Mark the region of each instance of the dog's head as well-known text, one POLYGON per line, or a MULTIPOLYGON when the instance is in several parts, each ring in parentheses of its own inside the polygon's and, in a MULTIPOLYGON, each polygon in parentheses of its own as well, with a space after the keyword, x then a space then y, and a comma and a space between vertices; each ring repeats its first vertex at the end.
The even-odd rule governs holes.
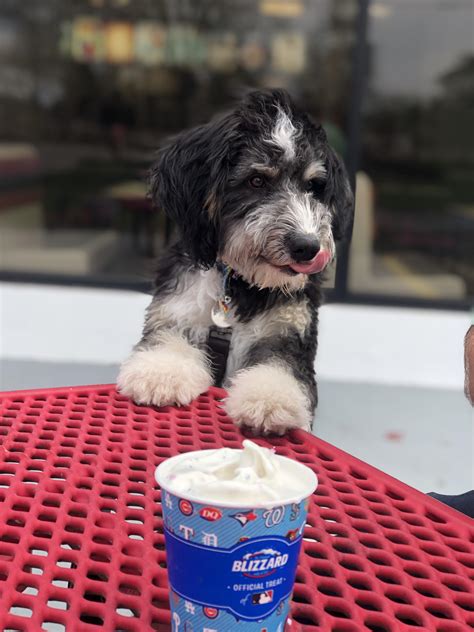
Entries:
POLYGON ((209 123, 182 134, 161 150, 151 175, 151 191, 154 201, 178 224, 188 254, 200 265, 212 266, 218 258, 229 265, 247 281, 260 287, 279 287, 288 290, 303 287, 308 275, 322 271, 335 255, 335 240, 343 238, 350 223, 353 210, 353 196, 343 164, 328 144, 324 130, 296 107, 287 93, 281 90, 253 92, 233 111, 209 123))

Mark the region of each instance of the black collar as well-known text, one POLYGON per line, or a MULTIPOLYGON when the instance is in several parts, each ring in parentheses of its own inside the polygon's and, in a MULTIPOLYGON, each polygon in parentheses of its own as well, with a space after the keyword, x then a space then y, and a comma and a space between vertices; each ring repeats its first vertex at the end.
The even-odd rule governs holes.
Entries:
POLYGON ((227 363, 232 335, 232 328, 229 326, 219 326, 226 324, 226 318, 231 308, 232 300, 232 295, 230 286, 230 282, 234 274, 233 269, 219 261, 216 266, 221 278, 221 288, 216 303, 213 308, 212 317, 214 324, 210 327, 207 343, 207 350, 209 358, 211 362, 211 368, 215 386, 221 386, 226 373, 227 363))
POLYGON ((207 351, 211 364, 211 370, 215 386, 221 387, 226 373, 227 363, 230 347, 232 335, 232 328, 221 328, 214 325, 210 327, 207 343, 207 351))

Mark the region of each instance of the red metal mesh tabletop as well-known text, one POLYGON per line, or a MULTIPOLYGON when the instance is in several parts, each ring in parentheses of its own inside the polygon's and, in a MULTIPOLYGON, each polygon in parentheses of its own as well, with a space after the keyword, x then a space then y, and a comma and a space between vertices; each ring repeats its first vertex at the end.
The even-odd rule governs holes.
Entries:
MULTIPOLYGON (((241 447, 241 434, 220 407, 218 399, 224 392, 214 388, 188 407, 156 409, 138 406, 116 393, 113 386, 94 386, 0 394, 0 629, 34 632, 44 629, 72 632, 169 630, 167 578, 159 492, 154 482, 154 469, 164 459, 179 452, 216 447, 241 447)), ((288 437, 257 441, 263 445, 274 445, 278 453, 301 461, 316 471, 320 484, 312 500, 298 572, 292 613, 303 631, 321 630, 334 632, 416 630, 459 632, 474 628, 474 522, 305 432, 292 432, 288 437)))

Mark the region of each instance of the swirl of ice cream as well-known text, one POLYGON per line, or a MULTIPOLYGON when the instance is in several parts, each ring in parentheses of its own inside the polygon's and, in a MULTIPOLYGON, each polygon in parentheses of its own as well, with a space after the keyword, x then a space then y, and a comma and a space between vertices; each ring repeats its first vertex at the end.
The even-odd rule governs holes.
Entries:
POLYGON ((301 464, 291 459, 277 455, 270 450, 245 439, 242 450, 226 448, 192 452, 172 457, 159 466, 156 473, 156 481, 166 490, 179 496, 200 502, 212 502, 224 505, 254 506, 280 503, 299 502, 313 492, 317 485, 317 478, 313 471, 301 464))

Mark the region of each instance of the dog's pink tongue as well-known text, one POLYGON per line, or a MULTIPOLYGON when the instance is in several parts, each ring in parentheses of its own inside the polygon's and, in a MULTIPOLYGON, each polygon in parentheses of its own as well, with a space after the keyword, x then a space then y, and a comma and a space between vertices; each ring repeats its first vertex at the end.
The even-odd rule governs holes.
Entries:
POLYGON ((323 270, 326 266, 330 260, 330 256, 329 252, 325 251, 320 251, 312 260, 307 262, 301 263, 293 263, 288 266, 294 271, 299 273, 308 274, 314 274, 323 270))

